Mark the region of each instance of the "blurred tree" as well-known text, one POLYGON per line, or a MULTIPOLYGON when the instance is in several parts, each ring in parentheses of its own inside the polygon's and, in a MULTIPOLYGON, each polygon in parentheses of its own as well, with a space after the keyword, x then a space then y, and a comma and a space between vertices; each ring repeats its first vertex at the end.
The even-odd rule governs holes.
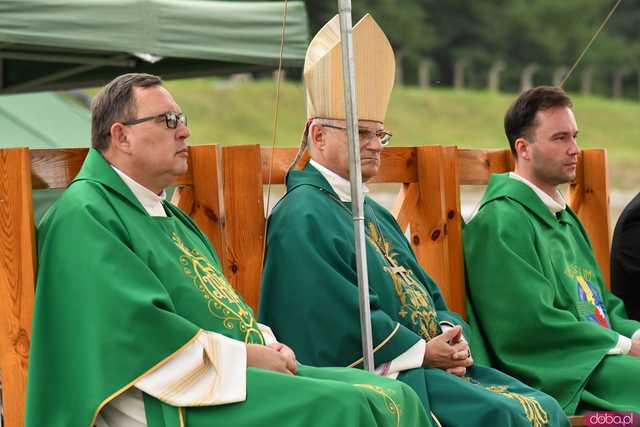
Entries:
MULTIPOLYGON (((530 63, 539 63, 539 69, 534 76, 534 84, 551 84, 553 72, 560 67, 571 67, 617 0, 481 0, 352 0, 353 21, 357 22, 364 13, 370 12, 385 30, 395 51, 403 55, 404 82, 416 83, 418 78, 418 65, 421 59, 429 59, 433 65, 430 75, 442 84, 452 85, 454 65, 460 59, 466 60, 465 87, 486 88, 488 72, 493 64, 503 60, 505 65, 500 88, 515 91, 519 89, 521 71, 530 63)), ((624 66, 632 70, 624 82, 625 93, 640 96, 638 70, 640 66, 640 0, 624 0, 610 21, 565 85, 569 90, 578 91, 580 87, 581 73, 589 67, 593 69, 593 88, 596 93, 609 94, 613 72, 624 66)), ((310 35, 314 34, 338 12, 338 0, 305 0, 310 20, 310 35)))

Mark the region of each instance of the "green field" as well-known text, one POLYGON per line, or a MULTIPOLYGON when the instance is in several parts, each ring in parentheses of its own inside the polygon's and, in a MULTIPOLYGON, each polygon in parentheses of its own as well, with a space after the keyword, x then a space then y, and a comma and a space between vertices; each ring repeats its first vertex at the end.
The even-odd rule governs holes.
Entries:
MULTIPOLYGON (((387 116, 386 127, 394 133, 392 144, 400 146, 434 144, 482 148, 506 148, 502 127, 503 114, 515 94, 495 94, 482 91, 456 91, 448 89, 433 89, 423 90, 413 87, 395 88, 387 116)), ((167 82, 167 86, 188 115, 193 144, 213 143, 233 145, 244 144, 272 145, 275 104, 275 83, 271 79, 251 82, 236 82, 225 79, 198 79, 167 82)), ((579 140, 582 147, 603 147, 608 149, 612 187, 633 189, 640 187, 640 103, 593 97, 573 96, 580 133, 579 140)), ((281 87, 277 133, 277 146, 297 146, 305 119, 302 84, 286 82, 281 87)))

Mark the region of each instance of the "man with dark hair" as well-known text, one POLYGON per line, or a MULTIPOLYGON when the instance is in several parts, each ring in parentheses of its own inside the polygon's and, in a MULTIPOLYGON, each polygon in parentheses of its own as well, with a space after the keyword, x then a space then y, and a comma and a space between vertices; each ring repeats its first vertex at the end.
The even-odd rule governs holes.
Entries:
POLYGON ((187 119, 157 76, 129 74, 114 79, 97 96, 92 106, 93 145, 80 172, 57 203, 46 214, 38 229, 39 262, 29 372, 25 426, 30 427, 96 426, 101 427, 149 427, 276 426, 297 427, 334 425, 357 426, 428 426, 430 422, 417 396, 408 386, 355 369, 315 368, 298 365, 293 350, 276 341, 269 328, 256 322, 252 312, 223 276, 219 261, 208 240, 186 214, 164 199, 164 189, 187 170, 187 119))
POLYGON ((517 158, 516 141, 523 136, 528 136, 531 140, 533 128, 536 126, 537 112, 556 107, 564 107, 569 108, 573 107, 571 100, 561 88, 547 86, 543 86, 525 92, 512 104, 505 114, 504 123, 505 132, 514 158, 517 158))
POLYGON ((587 235, 577 216, 567 205, 557 186, 575 180, 579 149, 576 141, 578 129, 568 96, 559 88, 542 86, 522 93, 511 106, 505 115, 505 129, 516 163, 515 172, 492 175, 485 194, 475 215, 464 229, 464 250, 474 347, 478 359, 483 353, 494 366, 555 397, 568 415, 589 410, 640 411, 640 396, 638 385, 640 374, 640 323, 627 319, 622 302, 606 288, 587 235))
POLYGON ((614 231, 611 252, 611 287, 613 292, 624 301, 629 318, 640 321, 640 194, 637 194, 625 208, 619 218, 614 231))

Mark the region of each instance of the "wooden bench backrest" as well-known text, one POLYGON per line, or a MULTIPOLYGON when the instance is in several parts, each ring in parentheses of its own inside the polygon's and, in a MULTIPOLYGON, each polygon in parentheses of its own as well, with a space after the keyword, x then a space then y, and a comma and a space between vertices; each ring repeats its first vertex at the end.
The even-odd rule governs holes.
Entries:
MULTIPOLYGON (((77 174, 87 154, 88 149, 44 149, 12 148, 0 150, 0 372, 2 384, 3 412, 5 427, 19 427, 23 425, 25 406, 28 358, 33 312, 36 266, 36 248, 32 196, 32 190, 65 188, 77 174)), ((189 171, 178 179, 179 187, 174 194, 173 202, 189 213, 198 225, 208 236, 218 251, 222 249, 222 235, 221 206, 217 175, 219 149, 215 146, 191 147, 189 171)))
MULTIPOLYGON (((464 264, 462 246, 462 221, 460 205, 460 187, 466 185, 486 185, 491 174, 513 170, 514 164, 509 150, 493 150, 459 149, 455 147, 425 146, 421 147, 390 147, 383 151, 381 173, 371 182, 380 183, 402 183, 401 189, 392 212, 404 230, 409 226, 411 243, 420 262, 439 285, 451 309, 465 315, 465 304, 464 264)), ((235 287, 255 310, 258 306, 265 226, 265 211, 262 188, 271 180, 272 185, 283 184, 286 171, 297 150, 293 148, 277 148, 273 150, 255 145, 240 146, 222 148, 224 202, 227 220, 223 231, 225 272, 235 287)), ((581 219, 591 238, 598 261, 608 286, 609 280, 609 214, 606 151, 601 149, 583 150, 579 158, 577 179, 569 187, 568 202, 581 219)))
MULTIPOLYGON (((36 265, 36 251, 32 199, 32 189, 65 188, 78 172, 88 149, 30 150, 26 148, 0 149, 0 361, 5 427, 23 426, 28 356, 33 308, 36 265)), ((297 150, 288 148, 272 150, 253 146, 218 147, 214 146, 197 146, 190 149, 190 168, 179 180, 172 201, 189 214, 210 239, 219 255, 227 277, 255 310, 258 306, 265 219, 263 187, 266 183, 271 169, 271 184, 283 184, 286 170, 297 150)), ((486 184, 490 173, 508 171, 513 165, 508 150, 466 150, 453 147, 428 146, 387 148, 383 153, 383 167, 373 183, 402 183, 393 212, 402 227, 410 227, 410 240, 419 260, 437 282, 451 308, 464 314, 464 272, 461 237, 460 185, 486 184)), ((570 186, 569 200, 589 232, 601 267, 608 284, 609 224, 606 155, 605 150, 585 150, 580 157, 576 182, 570 186)))

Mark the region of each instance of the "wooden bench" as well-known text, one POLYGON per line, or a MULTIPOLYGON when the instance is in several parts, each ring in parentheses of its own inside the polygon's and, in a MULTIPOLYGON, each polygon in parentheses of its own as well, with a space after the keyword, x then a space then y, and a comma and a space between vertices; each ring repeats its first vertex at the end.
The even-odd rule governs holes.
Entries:
MULTIPOLYGON (((486 185, 491 174, 514 170, 510 150, 474 150, 437 146, 418 147, 391 147, 383 150, 381 171, 370 183, 393 183, 402 184, 392 212, 403 229, 409 227, 411 244, 419 260, 439 286, 450 308, 457 313, 465 314, 465 295, 460 188, 466 185, 486 185)), ((254 309, 258 307, 265 225, 265 210, 263 198, 263 188, 269 181, 271 167, 271 185, 283 184, 286 171, 297 150, 292 148, 278 148, 273 150, 255 145, 222 147, 222 175, 225 214, 227 219, 223 229, 223 263, 227 276, 254 309)), ((599 265, 609 287, 610 226, 606 155, 603 149, 588 149, 580 154, 576 181, 570 185, 567 197, 570 205, 579 216, 591 238, 599 265)))
MULTIPOLYGON (((0 149, 0 302, 0 361, 5 427, 23 426, 29 345, 31 333, 36 264, 36 251, 31 190, 65 188, 77 173, 88 149, 30 150, 26 148, 0 149)), ((211 240, 222 261, 226 276, 255 310, 258 306, 265 218, 263 187, 272 164, 271 182, 282 185, 287 167, 295 155, 295 149, 266 149, 255 146, 218 147, 214 146, 198 146, 190 148, 190 168, 180 179, 172 201, 188 213, 211 240)), ((510 170, 510 155, 504 150, 460 150, 454 147, 429 146, 413 148, 388 148, 383 153, 383 168, 374 182, 403 184, 393 211, 401 225, 410 227, 412 244, 420 261, 439 284, 451 308, 464 314, 464 281, 461 240, 460 185, 486 183, 490 173, 510 170)), ((586 150, 581 157, 578 178, 571 188, 570 199, 591 235, 601 267, 608 279, 608 188, 606 178, 606 156, 603 150, 586 150)), ((581 425, 582 417, 572 417, 572 425, 581 425)))

